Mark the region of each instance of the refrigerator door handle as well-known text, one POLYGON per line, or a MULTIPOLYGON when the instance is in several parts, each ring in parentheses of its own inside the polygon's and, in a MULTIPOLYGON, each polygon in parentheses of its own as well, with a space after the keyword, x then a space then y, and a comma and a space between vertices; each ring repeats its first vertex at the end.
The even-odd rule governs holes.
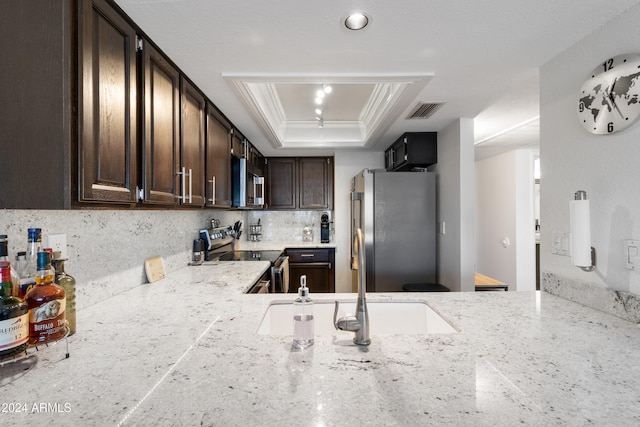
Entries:
POLYGON ((349 194, 351 194, 351 269, 353 270, 356 263, 357 254, 354 247, 353 242, 355 237, 356 229, 362 227, 361 220, 362 222, 362 202, 364 194, 363 192, 357 192, 353 191, 349 194), (360 202, 358 207, 360 207, 359 212, 356 212, 356 202, 360 202), (360 224, 356 224, 356 215, 360 222, 360 224))

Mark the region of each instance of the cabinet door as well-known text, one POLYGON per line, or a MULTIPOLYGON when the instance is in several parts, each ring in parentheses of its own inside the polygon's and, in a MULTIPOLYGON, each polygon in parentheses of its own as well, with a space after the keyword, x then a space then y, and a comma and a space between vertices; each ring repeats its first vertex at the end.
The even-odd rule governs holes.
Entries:
POLYGON ((309 288, 311 294, 316 293, 332 293, 334 290, 332 279, 333 273, 328 263, 296 263, 294 264, 290 264, 290 280, 289 293, 297 293, 297 290, 300 284, 300 277, 306 274, 307 280, 307 285, 309 288))
POLYGON ((296 158, 269 158, 267 164, 267 197, 269 201, 268 206, 271 209, 296 209, 297 205, 297 184, 296 180, 297 170, 297 165, 296 158))
POLYGON ((93 0, 89 8, 89 2, 81 2, 80 15, 79 48, 80 52, 78 64, 80 68, 79 109, 79 201, 136 203, 136 149, 137 145, 136 136, 137 111, 136 94, 136 31, 103 0, 93 0))
POLYGON ((231 152, 234 157, 239 158, 244 158, 245 154, 245 146, 243 137, 236 129, 232 129, 232 143, 231 152))
POLYGON ((181 82, 180 162, 181 169, 176 173, 178 185, 181 190, 181 201, 182 205, 205 206, 205 187, 204 183, 205 165, 205 141, 204 132, 205 100, 203 95, 190 83, 182 77, 181 82))
POLYGON ((333 165, 330 157, 315 157, 311 158, 299 158, 299 209, 331 209, 333 206, 333 165))
POLYGON ((143 50, 144 124, 142 136, 143 141, 142 145, 143 149, 142 157, 143 161, 142 185, 144 190, 143 203, 170 205, 176 204, 179 190, 176 185, 176 172, 179 167, 179 119, 180 105, 179 88, 180 76, 178 70, 171 65, 168 60, 149 43, 145 43, 143 50))
POLYGON ((395 169, 400 167, 406 163, 408 159, 407 144, 407 138, 403 137, 394 144, 393 148, 394 152, 395 160, 393 167, 395 169))
POLYGON ((211 104, 207 104, 207 116, 206 123, 207 127, 206 140, 206 186, 207 206, 222 207, 231 207, 231 201, 231 126, 211 104))

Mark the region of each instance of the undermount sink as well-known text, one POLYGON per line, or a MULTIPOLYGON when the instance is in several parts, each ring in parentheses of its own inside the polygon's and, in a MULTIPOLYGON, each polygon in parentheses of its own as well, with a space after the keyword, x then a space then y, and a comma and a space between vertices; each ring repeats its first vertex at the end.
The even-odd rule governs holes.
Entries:
MULTIPOLYGON (((419 301, 367 301, 371 335, 418 334, 440 334, 457 333, 458 331, 427 304, 419 301)), ((293 335, 293 306, 292 301, 274 301, 268 307, 257 330, 258 334, 277 336, 293 335)), ((353 335, 353 332, 335 330, 333 322, 335 300, 314 300, 314 319, 315 335, 353 335)), ((340 300, 338 318, 355 312, 355 300, 345 301, 340 300)))

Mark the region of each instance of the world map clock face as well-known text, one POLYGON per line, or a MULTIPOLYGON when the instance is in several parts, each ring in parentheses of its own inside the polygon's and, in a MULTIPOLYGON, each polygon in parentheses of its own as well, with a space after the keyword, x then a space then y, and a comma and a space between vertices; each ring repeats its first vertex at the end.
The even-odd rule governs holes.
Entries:
POLYGON ((591 77, 583 85, 578 98, 578 118, 587 131, 596 134, 609 134, 623 130, 635 122, 640 116, 640 55, 633 54, 631 55, 621 55, 606 60, 593 70, 591 77))

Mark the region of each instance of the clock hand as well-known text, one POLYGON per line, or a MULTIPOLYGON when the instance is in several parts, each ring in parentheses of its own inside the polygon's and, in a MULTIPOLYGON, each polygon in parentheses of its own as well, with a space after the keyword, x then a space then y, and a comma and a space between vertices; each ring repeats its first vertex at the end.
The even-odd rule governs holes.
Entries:
MULTIPOLYGON (((615 108, 619 115, 624 119, 625 119, 625 117, 617 105, 615 101, 614 97, 611 92, 608 92, 605 88, 604 93, 605 94, 607 101, 608 99, 607 103, 614 108, 615 108)), ((612 91, 614 86, 617 81, 617 80, 613 83, 611 90, 612 88, 612 91)))

